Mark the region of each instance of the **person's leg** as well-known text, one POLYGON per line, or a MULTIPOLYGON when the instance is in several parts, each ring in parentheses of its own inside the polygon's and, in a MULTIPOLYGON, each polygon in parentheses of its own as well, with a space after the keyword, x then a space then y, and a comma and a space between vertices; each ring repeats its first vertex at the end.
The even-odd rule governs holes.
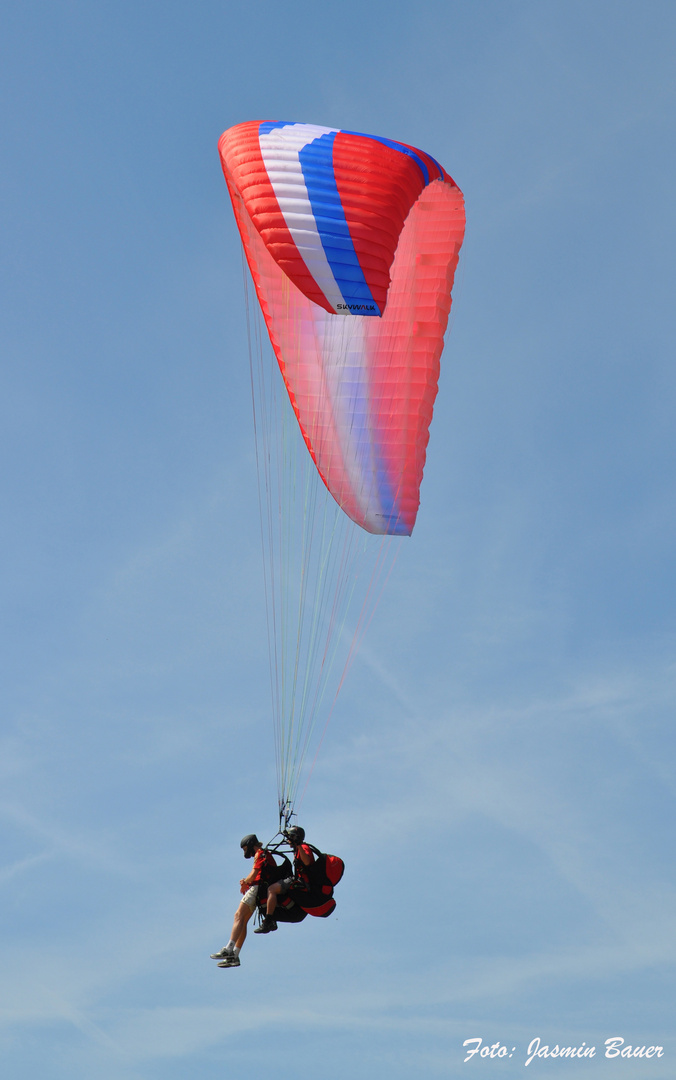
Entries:
POLYGON ((235 947, 239 952, 246 938, 248 921, 253 913, 253 908, 243 901, 240 904, 235 915, 231 936, 231 941, 234 942, 235 947))
POLYGON ((278 896, 282 890, 282 882, 275 882, 268 887, 268 893, 266 910, 268 917, 273 915, 277 905, 277 900, 278 896))
POLYGON ((278 897, 287 894, 293 883, 294 878, 287 878, 272 884, 268 887, 268 894, 266 908, 266 913, 261 924, 254 932, 258 934, 265 934, 277 929, 277 923, 275 917, 275 913, 277 905, 278 897))
POLYGON ((248 922, 256 907, 258 885, 253 885, 244 895, 235 914, 230 941, 217 953, 211 954, 211 958, 220 961, 219 966, 228 966, 232 961, 235 966, 239 966, 239 952, 246 938, 248 922))

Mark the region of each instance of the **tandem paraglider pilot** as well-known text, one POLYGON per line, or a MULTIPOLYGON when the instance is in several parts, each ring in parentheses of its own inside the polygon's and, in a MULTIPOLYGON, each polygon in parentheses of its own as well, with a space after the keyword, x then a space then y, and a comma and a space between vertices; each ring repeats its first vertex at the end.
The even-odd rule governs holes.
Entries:
POLYGON ((257 906, 259 889, 268 872, 276 870, 276 865, 272 856, 262 845, 255 834, 248 834, 240 841, 245 859, 254 859, 252 870, 248 875, 240 880, 242 899, 235 914, 230 940, 219 952, 211 954, 211 958, 219 961, 218 967, 240 967, 240 951, 247 936, 247 925, 257 906))
MULTIPOLYGON (((260 927, 253 932, 266 934, 277 929, 277 924, 275 919, 278 897, 288 894, 292 889, 301 895, 302 899, 309 901, 316 907, 317 901, 310 896, 311 889, 310 868, 315 863, 315 857, 310 846, 304 843, 305 837, 305 830, 299 826, 293 826, 283 834, 292 847, 294 856, 294 875, 271 884, 268 888, 268 895, 265 916, 260 927)), ((326 900, 326 896, 320 896, 319 903, 326 900)))

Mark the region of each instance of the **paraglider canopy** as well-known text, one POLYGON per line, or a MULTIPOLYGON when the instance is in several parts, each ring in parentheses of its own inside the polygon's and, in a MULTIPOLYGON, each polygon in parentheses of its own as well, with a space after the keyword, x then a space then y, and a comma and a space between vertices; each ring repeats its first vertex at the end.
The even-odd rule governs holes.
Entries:
POLYGON ((249 122, 232 129, 222 137, 220 147, 252 221, 272 258, 303 294, 328 312, 346 315, 381 316, 385 308, 390 281, 390 270, 405 219, 424 188, 435 179, 454 183, 437 162, 427 154, 391 140, 314 125, 280 122, 249 122))
POLYGON ((451 287, 464 232, 463 193, 430 155, 393 140, 313 125, 282 122, 246 122, 224 132, 218 146, 246 254, 271 339, 303 436, 321 477, 342 509, 361 527, 375 534, 410 535, 415 521, 443 343, 451 301, 451 287))

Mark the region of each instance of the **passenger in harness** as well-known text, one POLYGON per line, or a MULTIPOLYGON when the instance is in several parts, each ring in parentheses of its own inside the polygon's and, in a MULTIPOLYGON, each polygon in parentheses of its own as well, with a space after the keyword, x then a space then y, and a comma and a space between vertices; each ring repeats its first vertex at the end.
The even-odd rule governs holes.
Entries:
POLYGON ((300 826, 292 826, 283 834, 292 846, 294 858, 294 874, 268 885, 266 912, 260 926, 253 933, 264 934, 277 930, 275 915, 279 896, 284 896, 293 891, 293 899, 304 907, 303 900, 312 898, 312 867, 315 862, 315 857, 309 845, 305 844, 305 832, 300 826))
MULTIPOLYGON (((218 953, 211 954, 211 958, 219 961, 218 967, 235 967, 240 966, 239 954, 247 934, 247 923, 256 909, 258 894, 274 877, 278 867, 273 857, 262 845, 255 834, 249 834, 242 839, 240 846, 246 859, 254 858, 252 870, 246 877, 240 880, 242 899, 235 914, 230 940, 218 953)), ((277 929, 276 923, 271 929, 277 929)))

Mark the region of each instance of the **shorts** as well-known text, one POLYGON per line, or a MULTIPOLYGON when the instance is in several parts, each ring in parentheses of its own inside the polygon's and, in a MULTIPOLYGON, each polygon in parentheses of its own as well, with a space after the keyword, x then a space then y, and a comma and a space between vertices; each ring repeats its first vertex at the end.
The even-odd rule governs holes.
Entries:
POLYGON ((247 905, 253 913, 256 909, 259 886, 258 884, 253 884, 242 897, 241 902, 247 905))

